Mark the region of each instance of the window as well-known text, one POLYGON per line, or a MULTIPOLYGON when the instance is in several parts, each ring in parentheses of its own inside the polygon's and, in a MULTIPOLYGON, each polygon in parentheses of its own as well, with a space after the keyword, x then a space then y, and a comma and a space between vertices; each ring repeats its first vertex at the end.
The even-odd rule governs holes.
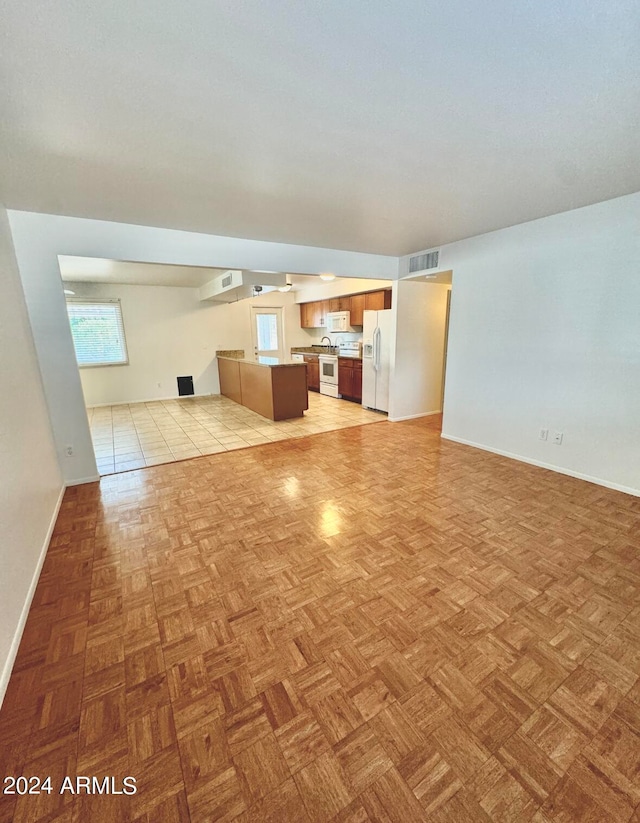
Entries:
POLYGON ((68 299, 67 308, 77 361, 80 367, 114 365, 123 365, 128 363, 128 359, 121 308, 119 300, 90 300, 68 299))
POLYGON ((257 346, 259 351, 275 351, 279 349, 278 341, 277 314, 260 313, 255 315, 257 326, 257 346))

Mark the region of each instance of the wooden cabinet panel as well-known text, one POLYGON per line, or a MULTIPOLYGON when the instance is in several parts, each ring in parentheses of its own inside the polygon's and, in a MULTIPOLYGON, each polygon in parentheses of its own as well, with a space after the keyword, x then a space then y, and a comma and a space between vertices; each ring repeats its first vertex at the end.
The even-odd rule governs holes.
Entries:
POLYGON ((354 365, 353 373, 352 396, 354 400, 361 402, 362 398, 362 364, 359 360, 358 363, 354 365))
POLYGON ((338 365, 338 393, 346 397, 351 397, 353 393, 353 364, 345 359, 339 358, 338 365))
POLYGON ((269 367, 248 361, 217 357, 218 364, 221 394, 271 420, 280 420, 301 417, 308 406, 308 399, 305 370, 302 364, 269 367))
POLYGON ((380 290, 381 291, 369 292, 365 294, 365 310, 379 311, 384 309, 384 291, 380 290))
POLYGON ((348 358, 339 358, 338 383, 338 391, 345 398, 353 400, 361 401, 362 395, 362 361, 348 358))
POLYGON ((310 324, 312 328, 316 328, 320 326, 319 306, 319 302, 313 302, 309 304, 310 324))
POLYGON ((307 384, 309 390, 319 391, 319 362, 318 357, 305 355, 304 359, 307 369, 307 384))
POLYGON ((350 312, 350 323, 354 326, 363 326, 363 311, 365 307, 365 294, 358 294, 350 296, 350 304, 349 308, 350 312))
POLYGON ((317 301, 318 321, 318 327, 326 327, 326 315, 329 311, 330 301, 326 299, 326 301, 317 301))
POLYGON ((313 321, 314 317, 312 308, 314 304, 310 303, 304 303, 300 305, 300 324, 302 328, 313 328, 313 321))
POLYGON ((239 361, 231 359, 219 358, 217 360, 218 365, 220 388, 220 393, 237 403, 242 403, 242 398, 240 378, 240 368, 239 361))
POLYGON ((346 296, 323 301, 316 301, 308 303, 300 304, 300 324, 302 328, 326 328, 326 316, 328 312, 345 311, 350 311, 350 322, 352 326, 363 326, 363 310, 379 310, 391 308, 391 290, 381 290, 379 291, 346 296))
POLYGON ((326 314, 329 309, 330 301, 315 301, 308 303, 300 304, 300 324, 302 328, 320 328, 326 326, 326 314))

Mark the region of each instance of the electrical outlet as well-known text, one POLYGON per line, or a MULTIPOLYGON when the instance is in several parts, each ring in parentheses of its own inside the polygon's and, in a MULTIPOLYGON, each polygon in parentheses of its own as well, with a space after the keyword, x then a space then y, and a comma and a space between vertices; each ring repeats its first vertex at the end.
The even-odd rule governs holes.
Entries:
POLYGON ((67 457, 72 457, 73 455, 73 446, 68 444, 65 448, 65 453, 67 457))
POLYGON ((557 445, 561 445, 563 440, 563 432, 559 432, 555 431, 553 437, 553 443, 557 445))
POLYGON ((547 441, 549 432, 550 431, 546 428, 541 428, 539 431, 539 440, 543 441, 547 441))

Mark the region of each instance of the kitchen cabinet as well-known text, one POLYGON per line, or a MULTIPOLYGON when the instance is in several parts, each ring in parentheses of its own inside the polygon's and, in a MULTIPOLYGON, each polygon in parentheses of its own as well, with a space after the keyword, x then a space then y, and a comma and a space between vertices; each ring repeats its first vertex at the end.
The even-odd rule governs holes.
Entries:
POLYGON ((361 403, 362 397, 362 360, 354 361, 353 372, 353 399, 361 403))
POLYGON ((329 311, 330 301, 326 300, 324 301, 318 301, 316 305, 318 313, 317 317, 319 321, 317 325, 323 328, 327 326, 326 319, 326 315, 329 311))
POLYGON ((261 358, 264 360, 276 362, 263 362, 217 356, 220 384, 220 393, 225 396, 265 417, 275 421, 301 417, 308 408, 308 395, 306 381, 306 369, 302 363, 278 362, 278 358, 261 358))
POLYGON ((300 322, 301 328, 326 328, 326 316, 328 312, 350 311, 350 322, 352 326, 359 327, 363 325, 363 313, 364 309, 376 311, 391 308, 391 289, 387 289, 378 291, 340 297, 322 301, 316 301, 300 304, 300 322))
POLYGON ((301 328, 313 328, 314 314, 313 309, 314 303, 301 303, 300 306, 300 322, 301 328))
POLYGON ((350 310, 351 314, 350 321, 352 326, 363 326, 363 310, 370 310, 377 311, 391 308, 391 289, 380 290, 350 296, 350 310))
POLYGON ((326 300, 300 304, 300 324, 302 328, 321 328, 326 327, 326 315, 330 308, 330 301, 326 300))
POLYGON ((339 358, 338 363, 338 388, 339 394, 346 399, 356 400, 361 403, 362 393, 362 361, 350 358, 339 358))
POLYGON ((308 355, 304 355, 304 360, 307 370, 307 385, 309 390, 319 391, 320 386, 319 361, 317 356, 308 355))
POLYGON ((347 296, 348 297, 344 297, 332 298, 329 302, 329 311, 334 312, 351 311, 351 298, 347 296))
POLYGON ((352 326, 363 326, 363 312, 365 305, 365 294, 356 294, 358 295, 353 295, 349 298, 350 302, 350 322, 352 326))
POLYGON ((365 294, 365 310, 379 311, 385 309, 384 300, 384 291, 369 292, 365 294))

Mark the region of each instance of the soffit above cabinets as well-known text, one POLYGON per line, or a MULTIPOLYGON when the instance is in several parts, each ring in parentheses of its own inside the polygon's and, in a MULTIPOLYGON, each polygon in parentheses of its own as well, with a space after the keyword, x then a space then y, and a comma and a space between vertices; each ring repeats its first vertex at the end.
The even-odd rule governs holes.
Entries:
POLYGON ((209 301, 225 303, 236 302, 240 300, 262 295, 287 285, 287 273, 271 272, 261 272, 237 270, 227 270, 200 288, 199 297, 201 301, 209 301))

